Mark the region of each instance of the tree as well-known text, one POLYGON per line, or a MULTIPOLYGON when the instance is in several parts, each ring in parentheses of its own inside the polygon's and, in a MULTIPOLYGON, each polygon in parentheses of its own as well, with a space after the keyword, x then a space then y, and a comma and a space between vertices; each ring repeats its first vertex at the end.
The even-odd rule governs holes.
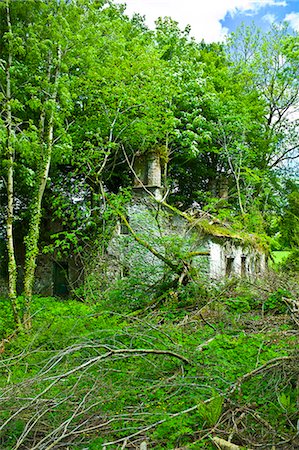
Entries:
POLYGON ((12 123, 11 100, 11 82, 10 73, 13 59, 12 48, 12 31, 11 27, 9 3, 7 2, 5 6, 6 24, 7 29, 6 36, 8 43, 7 59, 1 61, 1 68, 5 75, 6 86, 4 99, 5 103, 3 122, 5 129, 5 133, 6 141, 5 146, 7 162, 7 218, 6 222, 7 238, 8 264, 9 283, 8 288, 9 297, 11 301, 14 317, 16 324, 19 324, 19 316, 17 304, 16 283, 17 278, 16 265, 13 236, 13 215, 14 217, 13 203, 14 188, 13 181, 13 175, 14 153, 12 141, 12 123))
POLYGON ((42 202, 48 178, 52 157, 59 159, 59 155, 65 154, 70 147, 70 141, 66 133, 68 116, 71 112, 73 103, 69 90, 69 73, 82 49, 85 32, 88 28, 88 8, 96 14, 103 6, 105 2, 58 2, 54 0, 46 2, 33 0, 28 11, 22 12, 23 2, 18 1, 6 3, 6 24, 3 28, 3 44, 6 48, 7 60, 5 73, 6 87, 6 104, 4 118, 6 142, 6 151, 8 158, 7 184, 8 188, 8 225, 7 229, 10 276, 9 285, 12 299, 16 297, 16 270, 13 260, 13 237, 14 205, 18 203, 13 188, 17 181, 20 189, 21 179, 13 180, 14 168, 18 165, 30 175, 26 181, 31 189, 23 207, 27 212, 28 225, 25 240, 25 269, 24 282, 25 312, 22 318, 20 312, 16 311, 16 320, 30 326, 30 305, 33 288, 42 211, 42 202), (12 129, 12 105, 18 113, 17 125, 12 129), (13 104, 10 74, 14 72, 13 95, 13 104), (19 45, 12 54, 12 38, 19 45), (14 148, 12 148, 12 134, 14 130, 14 148))
POLYGON ((73 138, 74 148, 72 163, 74 167, 78 167, 78 171, 84 174, 93 189, 99 190, 101 184, 116 192, 120 186, 131 184, 127 156, 132 162, 136 155, 159 150, 160 146, 165 144, 173 126, 173 115, 170 106, 174 88, 174 83, 168 71, 167 64, 162 60, 149 31, 145 29, 139 18, 129 20, 119 9, 112 6, 106 9, 94 23, 94 32, 91 53, 85 52, 85 57, 81 58, 80 65, 81 77, 73 77, 73 89, 80 92, 74 111, 76 119, 70 130, 73 138))
MULTIPOLYGON (((104 185, 117 190, 125 179, 120 173, 119 166, 126 174, 130 170, 125 159, 151 151, 158 151, 171 127, 172 115, 169 105, 173 86, 167 72, 167 68, 155 46, 150 32, 144 27, 140 18, 128 19, 123 13, 123 8, 101 2, 91 1, 73 2, 52 0, 48 2, 33 1, 29 10, 23 13, 21 9, 22 1, 6 2, 10 13, 3 27, 3 39, 12 36, 5 30, 11 28, 19 49, 14 55, 9 53, 11 46, 7 38, 7 59, 15 57, 13 90, 15 110, 18 114, 15 129, 15 146, 13 152, 10 144, 12 129, 10 70, 6 70, 7 97, 3 117, 7 154, 9 159, 7 177, 10 183, 8 201, 10 206, 8 220, 9 249, 13 244, 12 229, 17 205, 21 205, 24 235, 25 249, 25 266, 24 283, 25 313, 18 318, 30 327, 30 306, 34 283, 36 260, 39 250, 39 239, 43 198, 47 185, 52 161, 59 163, 60 167, 68 163, 75 176, 84 177, 93 189, 103 189, 104 185), (71 112, 75 120, 68 123, 71 112), (13 180, 12 175, 17 168, 17 177, 13 180)), ((11 297, 16 298, 16 268, 10 255, 10 267, 14 267, 14 278, 10 275, 11 297)))
POLYGON ((212 196, 218 202, 224 180, 229 186, 230 194, 229 201, 244 213, 243 185, 248 184, 249 170, 259 165, 261 157, 260 140, 264 105, 255 90, 248 92, 244 77, 234 75, 222 45, 214 44, 207 45, 204 43, 198 44, 188 38, 188 29, 183 33, 178 30, 177 25, 167 21, 158 23, 158 43, 168 49, 164 54, 169 58, 169 64, 177 79, 177 91, 173 100, 173 107, 176 120, 176 128, 174 136, 170 142, 171 156, 170 174, 175 188, 174 199, 186 206, 196 202, 203 206, 209 204, 212 196))
POLYGON ((296 112, 299 105, 299 86, 298 51, 298 33, 290 33, 286 24, 278 25, 273 24, 269 32, 263 32, 254 26, 250 27, 241 26, 238 30, 229 37, 227 49, 235 74, 241 74, 247 81, 247 87, 248 91, 257 90, 265 105, 265 118, 263 137, 265 144, 263 165, 268 168, 274 168, 299 157, 298 149, 299 145, 294 138, 298 133, 299 122, 296 112))
POLYGON ((202 106, 210 99, 210 93, 207 87, 208 82, 204 74, 204 65, 201 58, 200 45, 189 37, 190 29, 180 30, 178 23, 169 18, 157 20, 155 38, 163 60, 167 63, 168 69, 177 87, 171 99, 171 106, 174 116, 174 131, 168 135, 169 161, 169 176, 168 183, 175 192, 175 198, 177 203, 181 202, 186 206, 194 201, 200 189, 205 184, 203 170, 194 163, 201 159, 201 148, 206 145, 210 138, 210 132, 204 129, 205 119, 202 106))

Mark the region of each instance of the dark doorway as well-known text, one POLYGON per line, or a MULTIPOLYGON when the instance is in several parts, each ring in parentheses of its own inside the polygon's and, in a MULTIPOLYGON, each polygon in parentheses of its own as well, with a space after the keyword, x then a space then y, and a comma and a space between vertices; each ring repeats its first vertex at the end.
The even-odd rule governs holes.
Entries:
POLYGON ((69 291, 68 274, 68 263, 66 262, 54 262, 53 265, 53 292, 54 296, 64 297, 68 295, 69 291))
POLYGON ((256 274, 261 273, 261 261, 259 257, 260 256, 257 256, 255 262, 255 272, 256 274))

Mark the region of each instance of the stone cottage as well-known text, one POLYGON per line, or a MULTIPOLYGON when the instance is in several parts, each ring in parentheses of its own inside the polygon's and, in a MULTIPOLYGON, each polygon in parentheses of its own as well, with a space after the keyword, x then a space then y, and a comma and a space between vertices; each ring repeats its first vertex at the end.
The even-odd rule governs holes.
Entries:
POLYGON ((214 224, 213 219, 200 211, 192 211, 184 213, 169 205, 162 200, 164 194, 161 179, 161 165, 159 155, 151 154, 147 158, 143 157, 136 160, 132 170, 135 176, 132 201, 127 207, 126 221, 130 224, 130 232, 121 219, 107 250, 107 271, 121 277, 125 274, 144 271, 145 277, 152 277, 153 281, 165 270, 165 264, 152 252, 134 238, 132 231, 156 251, 171 258, 189 258, 193 266, 210 278, 217 279, 232 276, 253 278, 261 275, 266 271, 267 263, 266 251, 258 242, 254 235, 239 235, 218 221, 214 224))
MULTIPOLYGON (((164 202, 165 193, 162 184, 162 176, 163 162, 158 154, 153 153, 136 158, 132 170, 134 174, 134 182, 132 200, 127 206, 126 221, 129 227, 120 219, 104 256, 99 256, 100 261, 96 264, 98 277, 104 276, 109 281, 128 275, 142 277, 153 282, 163 275, 167 267, 163 258, 176 262, 185 259, 202 274, 210 278, 219 279, 231 276, 255 278, 266 271, 267 261, 266 251, 258 244, 254 236, 238 235, 221 223, 214 223, 212 218, 198 210, 191 211, 184 213, 164 202)), ((84 283, 85 276, 82 264, 74 255, 63 261, 53 255, 41 254, 38 259, 36 274, 35 292, 42 295, 67 296, 71 291, 84 283)), ((5 243, 3 238, 0 244, 0 294, 5 292, 7 284, 7 276, 3 254, 5 253, 5 243)), ((17 262, 20 269, 20 292, 21 286, 22 268, 24 264, 24 256, 20 250, 17 255, 17 262)), ((22 244, 17 247, 22 249, 22 244)))

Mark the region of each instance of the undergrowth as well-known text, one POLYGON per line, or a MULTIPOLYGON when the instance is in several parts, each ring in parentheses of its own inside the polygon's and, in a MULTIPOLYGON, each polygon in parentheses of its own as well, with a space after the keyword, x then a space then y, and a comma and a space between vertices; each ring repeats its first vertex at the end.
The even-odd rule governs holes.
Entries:
POLYGON ((132 305, 129 298, 135 294, 131 287, 126 293, 126 303, 121 297, 121 291, 106 293, 96 302, 84 302, 35 297, 33 305, 33 330, 29 333, 20 333, 11 337, 12 325, 6 300, 2 301, 0 320, 3 343, 0 366, 0 386, 2 392, 0 406, 0 448, 4 450, 28 449, 44 450, 67 448, 74 450, 109 448, 139 448, 141 441, 146 441, 151 449, 215 449, 217 437, 245 448, 251 448, 257 445, 261 448, 292 449, 298 448, 298 324, 288 301, 295 301, 298 294, 296 284, 290 281, 282 283, 275 279, 270 282, 257 285, 231 280, 221 285, 188 284, 177 288, 171 285, 162 297, 157 288, 156 295, 132 305))

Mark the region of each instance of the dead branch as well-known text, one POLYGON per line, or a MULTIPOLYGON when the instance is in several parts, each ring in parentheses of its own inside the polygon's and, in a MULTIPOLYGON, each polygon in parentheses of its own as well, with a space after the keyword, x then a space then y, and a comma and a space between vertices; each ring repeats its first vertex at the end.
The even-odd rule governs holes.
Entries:
MULTIPOLYGON (((215 436, 216 437, 212 437, 212 440, 213 442, 217 447, 218 448, 222 450, 241 450, 241 447, 223 439, 215 436)), ((245 449, 246 448, 242 447, 243 450, 245 450, 245 449)), ((251 449, 246 449, 246 450, 250 450, 251 449)))
MULTIPOLYGON (((224 398, 234 393, 237 388, 243 383, 249 379, 265 371, 273 368, 278 366, 281 362, 285 361, 289 361, 296 360, 296 357, 290 357, 286 356, 273 359, 269 361, 262 366, 252 371, 247 373, 241 377, 236 381, 233 386, 220 395, 224 398)), ((109 442, 105 443, 105 446, 115 445, 129 440, 154 428, 172 418, 180 416, 186 414, 195 410, 198 408, 199 404, 197 404, 187 409, 174 414, 170 414, 168 418, 160 420, 146 427, 139 430, 131 435, 109 442)), ((217 438, 212 438, 214 443, 217 441, 218 448, 222 450, 241 450, 241 447, 235 445, 223 439, 215 437, 217 438)), ((212 397, 202 402, 200 402, 200 405, 207 404, 213 401, 216 397, 212 397)))
POLYGON ((299 325, 299 301, 297 301, 297 300, 284 297, 283 296, 283 300, 287 305, 291 314, 291 317, 298 327, 299 325))
POLYGON ((204 316, 200 313, 199 315, 200 317, 206 325, 207 325, 215 331, 217 331, 215 327, 203 317, 204 316))
POLYGON ((245 374, 236 381, 231 388, 231 389, 228 390, 228 394, 232 394, 245 382, 249 379, 263 372, 271 369, 276 367, 280 365, 280 363, 287 361, 295 361, 299 358, 296 356, 286 356, 282 357, 278 357, 268 361, 263 365, 245 374))
POLYGON ((0 431, 4 429, 14 418, 18 416, 21 412, 26 410, 32 406, 56 384, 70 375, 75 373, 80 372, 96 364, 101 361, 110 357, 114 355, 121 355, 130 354, 134 356, 141 354, 146 354, 167 355, 179 359, 187 364, 191 364, 188 359, 183 356, 171 351, 166 350, 150 349, 109 349, 106 353, 89 359, 82 364, 77 366, 70 370, 61 374, 44 378, 40 376, 30 380, 26 380, 27 383, 32 382, 36 380, 51 381, 51 383, 42 390, 37 396, 30 400, 28 404, 25 405, 20 408, 7 419, 0 427, 0 431))
POLYGON ((212 340, 213 342, 216 336, 215 336, 211 338, 199 345, 196 349, 198 351, 203 351, 204 348, 209 345, 210 342, 211 344, 212 340))
MULTIPOLYGON (((146 432, 153 428, 154 428, 170 419, 176 417, 186 414, 195 410, 198 408, 198 404, 195 405, 185 410, 178 412, 179 413, 170 414, 168 418, 164 419, 162 419, 144 428, 143 428, 129 436, 115 440, 115 441, 108 442, 104 444, 105 446, 112 445, 123 442, 127 439, 127 441, 137 436, 146 432)), ((200 403, 203 404, 210 403, 214 398, 213 396, 212 398, 200 403)))

